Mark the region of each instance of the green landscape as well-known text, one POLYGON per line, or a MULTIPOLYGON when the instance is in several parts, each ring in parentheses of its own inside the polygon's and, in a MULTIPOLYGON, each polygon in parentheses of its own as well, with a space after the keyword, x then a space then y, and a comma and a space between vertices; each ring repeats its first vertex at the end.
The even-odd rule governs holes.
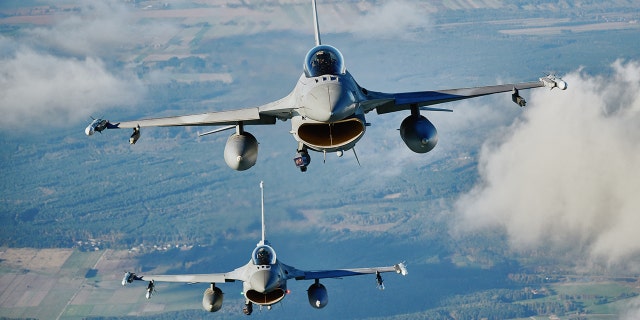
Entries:
MULTIPOLYGON (((450 103, 455 112, 426 114, 439 130, 439 145, 429 154, 413 154, 404 145, 396 130, 406 114, 366 114, 371 125, 356 148, 360 165, 351 151, 341 157, 313 153, 309 171, 301 174, 292 161, 297 143, 290 135, 290 123, 248 128, 261 143, 258 163, 248 171, 235 172, 222 159, 227 133, 197 137, 209 128, 144 128, 139 143, 130 146, 128 130, 108 130, 88 138, 83 132, 91 117, 121 120, 250 107, 285 97, 302 73, 302 58, 314 43, 308 1, 109 1, 96 6, 83 1, 7 1, 0 5, 0 110, 8 115, 0 124, 0 319, 244 319, 240 283, 220 284, 225 294, 223 309, 213 315, 201 310, 203 285, 160 284, 152 300, 144 299, 145 285, 120 286, 124 271, 163 274, 227 272, 245 263, 260 237, 260 181, 264 181, 267 234, 281 261, 306 269, 363 267, 407 262, 408 276, 385 275, 385 291, 376 290, 374 277, 325 281, 331 302, 325 309, 315 310, 307 304, 306 289, 312 283, 292 280, 290 295, 272 310, 261 310, 252 316, 268 319, 634 319, 638 315, 640 253, 635 246, 619 259, 592 256, 595 241, 587 227, 582 237, 571 229, 546 234, 538 245, 518 246, 507 224, 492 228, 464 228, 461 200, 487 183, 485 151, 506 137, 495 138, 533 120, 529 118, 540 106, 535 98, 559 97, 581 88, 570 82, 567 92, 525 93, 529 105, 521 109, 511 102, 508 93, 470 103, 450 103), (36 69, 27 83, 42 106, 26 97, 16 103, 10 99, 27 67, 13 69, 22 53, 50 70, 36 69), (74 82, 78 66, 93 67, 85 83, 93 84, 106 70, 112 82, 96 82, 95 89, 74 82), (61 71, 68 83, 55 88, 63 94, 52 94, 42 83, 66 83, 48 72, 61 71), (58 32, 76 42, 69 48, 58 32)), ((615 61, 640 62, 639 5, 632 1, 319 1, 322 41, 342 50, 348 69, 364 88, 393 92, 487 85, 507 81, 531 81, 547 73, 572 74, 584 85, 604 79, 614 83, 621 73, 612 67, 615 61), (397 21, 405 35, 389 36, 361 19, 344 17, 376 17, 381 25, 387 22, 375 13, 394 12, 389 6, 418 10, 397 21)), ((574 226, 558 216, 556 224, 574 226)), ((590 150, 595 157, 610 150, 590 150)))

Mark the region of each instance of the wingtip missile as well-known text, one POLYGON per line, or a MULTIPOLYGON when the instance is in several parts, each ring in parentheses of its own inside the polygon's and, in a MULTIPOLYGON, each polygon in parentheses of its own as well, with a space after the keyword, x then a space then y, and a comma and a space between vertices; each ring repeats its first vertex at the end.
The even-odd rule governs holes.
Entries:
POLYGON ((93 119, 91 123, 86 127, 85 132, 86 135, 89 136, 93 135, 96 132, 101 132, 105 129, 109 127, 110 124, 108 120, 100 119, 101 118, 95 119, 91 118, 93 119))
POLYGON ((408 273, 406 266, 407 265, 403 262, 399 263, 394 266, 396 273, 400 274, 404 276, 406 276, 408 273))
POLYGON ((551 89, 555 88, 559 88, 561 90, 566 90, 568 86, 566 82, 559 77, 557 77, 554 75, 549 75, 539 79, 544 85, 544 86, 549 88, 551 89))
POLYGON ((142 280, 143 276, 139 276, 132 272, 127 272, 129 271, 125 272, 124 276, 122 280, 122 285, 125 286, 129 283, 131 283, 136 280, 142 280))

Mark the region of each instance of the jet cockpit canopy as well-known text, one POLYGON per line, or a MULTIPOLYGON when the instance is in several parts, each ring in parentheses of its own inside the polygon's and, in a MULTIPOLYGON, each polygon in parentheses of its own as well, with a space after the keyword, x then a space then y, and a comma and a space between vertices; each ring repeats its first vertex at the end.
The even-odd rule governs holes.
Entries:
POLYGON ((305 58, 304 70, 306 77, 315 77, 325 75, 343 75, 346 71, 343 57, 339 50, 329 45, 320 45, 311 49, 307 54, 305 58))
POLYGON ((273 248, 267 245, 260 245, 255 248, 252 254, 252 261, 254 265, 271 265, 276 263, 276 254, 273 248))

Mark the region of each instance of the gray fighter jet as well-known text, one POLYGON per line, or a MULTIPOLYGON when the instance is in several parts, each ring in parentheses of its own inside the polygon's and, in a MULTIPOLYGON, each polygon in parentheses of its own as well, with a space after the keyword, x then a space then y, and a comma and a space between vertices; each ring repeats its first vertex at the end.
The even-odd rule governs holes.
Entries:
POLYGON ((292 92, 280 100, 254 107, 226 111, 119 122, 93 122, 85 131, 88 136, 105 129, 133 128, 129 143, 134 144, 140 136, 140 127, 167 126, 226 126, 200 135, 204 135, 235 128, 235 133, 228 138, 224 152, 224 158, 229 167, 236 170, 247 170, 257 162, 258 148, 257 138, 245 130, 245 125, 256 125, 275 124, 276 120, 291 120, 291 133, 298 143, 294 164, 304 173, 310 162, 309 149, 323 153, 336 152, 339 157, 346 151, 353 148, 362 137, 368 125, 364 115, 373 110, 380 114, 402 111, 410 113, 400 124, 400 135, 408 148, 417 153, 426 153, 433 149, 438 141, 436 127, 419 111, 452 111, 428 106, 454 101, 505 92, 512 92, 512 101, 522 107, 527 103, 519 94, 519 90, 541 87, 567 89, 567 83, 551 74, 536 81, 478 87, 428 91, 389 93, 373 91, 360 86, 346 68, 343 56, 337 48, 321 43, 316 2, 312 0, 315 35, 315 46, 306 54, 303 64, 303 72, 292 92))
POLYGON ((202 303, 204 310, 211 312, 217 312, 222 307, 223 299, 223 292, 215 284, 220 283, 242 281, 245 300, 243 312, 248 315, 252 314, 254 304, 268 308, 284 299, 288 292, 287 285, 287 280, 291 279, 302 280, 314 280, 307 292, 310 305, 317 309, 325 307, 328 302, 328 295, 326 287, 318 281, 322 279, 333 278, 371 274, 375 275, 378 288, 384 289, 383 280, 381 274, 387 272, 394 272, 404 276, 408 274, 405 264, 401 263, 392 266, 348 269, 344 269, 309 271, 300 270, 283 263, 277 258, 276 253, 265 237, 264 202, 264 187, 261 181, 262 225, 262 238, 251 254, 251 259, 247 264, 232 271, 224 273, 201 274, 165 275, 140 275, 130 272, 126 272, 122 281, 123 286, 134 281, 148 281, 146 296, 149 300, 155 291, 155 282, 207 283, 211 286, 204 291, 202 303))

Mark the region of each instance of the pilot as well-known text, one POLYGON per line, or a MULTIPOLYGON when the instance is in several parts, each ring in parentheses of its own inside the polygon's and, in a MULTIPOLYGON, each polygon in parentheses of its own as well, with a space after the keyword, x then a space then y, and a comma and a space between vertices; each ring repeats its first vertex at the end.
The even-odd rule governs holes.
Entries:
POLYGON ((332 60, 330 52, 320 51, 316 53, 316 57, 314 60, 313 67, 318 70, 320 75, 328 74, 332 73, 332 60))
POLYGON ((258 250, 257 255, 257 260, 259 265, 266 265, 270 264, 270 255, 268 251, 264 248, 262 248, 258 250))

